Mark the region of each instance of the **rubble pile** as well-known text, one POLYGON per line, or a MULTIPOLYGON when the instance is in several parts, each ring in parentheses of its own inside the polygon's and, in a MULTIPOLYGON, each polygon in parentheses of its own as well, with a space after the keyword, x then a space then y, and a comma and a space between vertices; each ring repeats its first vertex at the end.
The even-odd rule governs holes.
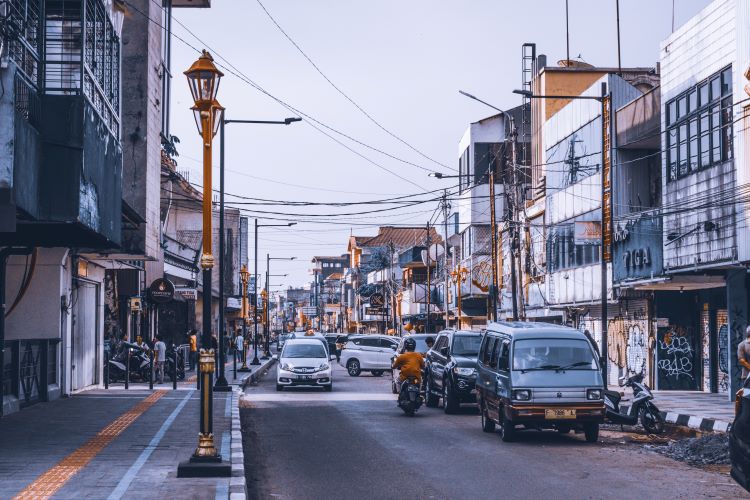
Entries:
POLYGON ((665 446, 649 446, 647 447, 659 453, 674 459, 686 462, 692 465, 729 464, 729 439, 727 434, 718 433, 716 434, 710 434, 700 437, 690 438, 671 442, 665 446))

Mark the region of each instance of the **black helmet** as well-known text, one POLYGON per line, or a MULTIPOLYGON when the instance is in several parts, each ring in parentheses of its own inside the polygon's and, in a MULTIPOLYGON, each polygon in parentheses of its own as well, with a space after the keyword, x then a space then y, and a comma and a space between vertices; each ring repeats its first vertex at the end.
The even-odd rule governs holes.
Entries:
POLYGON ((434 338, 432 336, 428 336, 425 340, 425 343, 429 345, 433 345, 434 343, 434 338))
POLYGON ((414 351, 416 347, 416 341, 412 338, 406 338, 404 342, 404 348, 408 351, 414 351))

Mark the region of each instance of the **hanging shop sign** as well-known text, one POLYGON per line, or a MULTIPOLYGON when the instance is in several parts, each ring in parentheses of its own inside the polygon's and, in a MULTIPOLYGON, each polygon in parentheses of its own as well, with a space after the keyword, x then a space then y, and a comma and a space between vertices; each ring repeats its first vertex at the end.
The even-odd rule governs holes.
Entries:
POLYGON ((370 296, 369 301, 371 306, 374 307, 383 307, 385 304, 385 299, 382 293, 374 293, 370 296))
POLYGON ((600 245, 602 236, 601 222, 593 221, 576 221, 574 224, 574 245, 600 245))
POLYGON ((197 288, 179 287, 175 287, 175 293, 181 296, 187 300, 193 300, 193 301, 197 300, 197 288))
POLYGON ((158 278, 152 282, 149 288, 149 294, 152 301, 158 304, 170 302, 173 299, 175 291, 175 286, 170 280, 163 278, 158 278))

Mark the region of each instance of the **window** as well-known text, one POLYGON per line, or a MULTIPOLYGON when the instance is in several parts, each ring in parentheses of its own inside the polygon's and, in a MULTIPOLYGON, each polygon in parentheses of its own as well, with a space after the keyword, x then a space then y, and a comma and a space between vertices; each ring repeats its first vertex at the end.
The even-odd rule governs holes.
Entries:
POLYGON ((562 189, 575 184, 596 173, 600 170, 601 154, 601 117, 597 117, 546 150, 546 163, 555 167, 547 169, 547 188, 562 189))
POLYGON ((391 340, 387 339, 379 339, 380 347, 388 348, 392 348, 392 346, 397 345, 397 343, 391 340))
POLYGON ((434 350, 439 352, 442 347, 447 347, 448 342, 447 337, 448 336, 443 335, 438 338, 434 346, 434 350))
MULTIPOLYGON (((547 261, 549 272, 555 272, 561 270, 595 264, 600 261, 600 245, 576 245, 574 233, 575 229, 574 223, 566 223, 553 226, 548 229, 547 249, 547 261)), ((596 217, 592 215, 589 217, 596 217)))
POLYGON ((491 352, 489 365, 492 367, 496 367, 501 343, 501 339, 497 339, 493 346, 492 352, 491 352))
POLYGON ((667 173, 669 181, 687 176, 697 171, 732 158, 733 113, 732 92, 732 71, 730 67, 719 72, 666 103, 666 129, 667 173))
POLYGON ((477 335, 455 335, 453 340, 452 351, 453 355, 460 356, 466 356, 473 357, 478 355, 480 345, 481 341, 481 337, 477 335))
POLYGON ((490 366, 490 362, 496 341, 498 340, 497 337, 487 336, 486 338, 486 342, 484 350, 482 353, 482 357, 481 361, 485 366, 490 366))
POLYGON ((503 340, 502 345, 498 359, 498 364, 497 366, 499 370, 503 370, 505 371, 509 370, 509 345, 510 345, 508 340, 503 340))
POLYGON ((473 182, 475 185, 482 184, 487 184, 489 180, 488 173, 491 167, 496 175, 495 184, 502 183, 502 177, 503 173, 501 168, 502 150, 501 151, 502 143, 480 143, 478 142, 474 144, 474 169, 473 182))
POLYGON ((599 368, 595 359, 589 342, 585 340, 561 339, 544 339, 516 340, 513 359, 513 369, 518 370, 595 370, 599 368))

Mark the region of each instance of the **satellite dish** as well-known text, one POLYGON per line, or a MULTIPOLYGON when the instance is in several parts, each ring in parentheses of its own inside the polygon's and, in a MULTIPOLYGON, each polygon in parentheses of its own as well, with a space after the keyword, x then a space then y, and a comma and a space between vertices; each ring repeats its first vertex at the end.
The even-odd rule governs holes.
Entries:
MULTIPOLYGON (((429 247, 429 259, 431 264, 439 260, 440 256, 442 256, 443 252, 443 248, 441 244, 434 244, 429 247)), ((427 266, 427 250, 421 250, 421 259, 423 264, 427 266)))

